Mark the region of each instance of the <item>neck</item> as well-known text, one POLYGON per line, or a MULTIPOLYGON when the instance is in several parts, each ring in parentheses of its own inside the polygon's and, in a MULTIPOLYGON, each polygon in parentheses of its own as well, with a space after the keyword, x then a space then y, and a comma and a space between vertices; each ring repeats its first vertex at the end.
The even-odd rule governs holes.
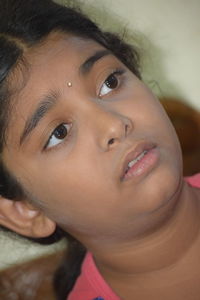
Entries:
POLYGON ((181 190, 168 205, 168 207, 163 209, 163 213, 167 214, 167 218, 158 229, 140 238, 117 244, 108 243, 104 242, 102 246, 98 243, 90 246, 89 248, 93 254, 99 269, 105 278, 107 278, 115 276, 134 275, 161 270, 166 268, 173 264, 177 263, 186 254, 189 249, 195 242, 198 236, 200 226, 199 205, 199 197, 197 191, 184 183, 181 190))

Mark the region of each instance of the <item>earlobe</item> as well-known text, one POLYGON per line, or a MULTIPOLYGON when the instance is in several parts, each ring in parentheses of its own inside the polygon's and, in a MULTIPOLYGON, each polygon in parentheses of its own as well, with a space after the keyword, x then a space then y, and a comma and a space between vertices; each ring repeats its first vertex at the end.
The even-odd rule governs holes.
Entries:
POLYGON ((56 227, 56 223, 47 217, 40 209, 36 208, 26 201, 22 200, 20 201, 16 201, 0 197, 0 223, 1 225, 10 229, 22 235, 35 238, 39 238, 46 237, 50 235, 54 232, 56 227))

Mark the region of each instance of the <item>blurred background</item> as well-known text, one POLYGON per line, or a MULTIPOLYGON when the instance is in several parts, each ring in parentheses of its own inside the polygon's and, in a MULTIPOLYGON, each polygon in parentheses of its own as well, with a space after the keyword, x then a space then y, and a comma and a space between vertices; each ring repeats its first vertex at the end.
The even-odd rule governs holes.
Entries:
POLYGON ((143 77, 158 96, 173 97, 186 101, 200 110, 199 88, 200 84, 200 76, 199 72, 200 68, 200 0, 194 0, 189 1, 185 0, 139 0, 103 0, 99 1, 95 0, 84 0, 82 3, 85 10, 106 29, 116 31, 123 35, 127 34, 130 41, 137 44, 142 57, 142 65, 143 77))

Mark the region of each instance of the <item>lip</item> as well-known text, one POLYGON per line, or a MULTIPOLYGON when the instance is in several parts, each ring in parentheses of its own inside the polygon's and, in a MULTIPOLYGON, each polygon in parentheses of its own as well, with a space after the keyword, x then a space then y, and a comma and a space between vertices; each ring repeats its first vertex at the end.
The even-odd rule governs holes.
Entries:
MULTIPOLYGON (((130 179, 131 177, 135 177, 140 175, 145 172, 145 170, 149 168, 148 164, 144 165, 146 166, 142 168, 144 169, 140 171, 136 170, 142 167, 141 166, 142 161, 146 160, 148 158, 149 154, 155 152, 154 149, 158 146, 154 143, 150 142, 140 142, 140 143, 136 145, 134 149, 127 154, 124 159, 123 162, 121 170, 121 174, 120 179, 122 181, 126 181, 130 179), (135 164, 131 169, 133 168, 134 170, 134 172, 132 172, 132 176, 126 176, 126 171, 128 167, 128 163, 135 159, 141 154, 145 151, 147 151, 147 153, 141 160, 141 162, 140 161, 135 164)), ((152 160, 151 158, 150 163, 150 164, 154 163, 154 161, 155 159, 152 160)))

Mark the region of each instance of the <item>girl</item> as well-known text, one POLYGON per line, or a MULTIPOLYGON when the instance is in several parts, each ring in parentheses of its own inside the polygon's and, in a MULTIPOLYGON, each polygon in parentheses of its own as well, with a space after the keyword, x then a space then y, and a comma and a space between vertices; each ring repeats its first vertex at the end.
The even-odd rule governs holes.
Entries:
POLYGON ((68 258, 65 265, 60 269, 55 280, 58 299, 81 300, 122 300, 186 299, 193 300, 200 298, 200 262, 199 258, 200 244, 200 174, 186 180, 182 179, 182 163, 180 146, 173 128, 161 106, 150 91, 141 80, 138 65, 138 56, 135 50, 113 34, 101 31, 93 22, 79 12, 69 7, 63 7, 49 0, 0 0, 0 104, 1 148, 0 195, 0 222, 3 227, 40 242, 54 242, 64 235, 70 240, 68 258))

